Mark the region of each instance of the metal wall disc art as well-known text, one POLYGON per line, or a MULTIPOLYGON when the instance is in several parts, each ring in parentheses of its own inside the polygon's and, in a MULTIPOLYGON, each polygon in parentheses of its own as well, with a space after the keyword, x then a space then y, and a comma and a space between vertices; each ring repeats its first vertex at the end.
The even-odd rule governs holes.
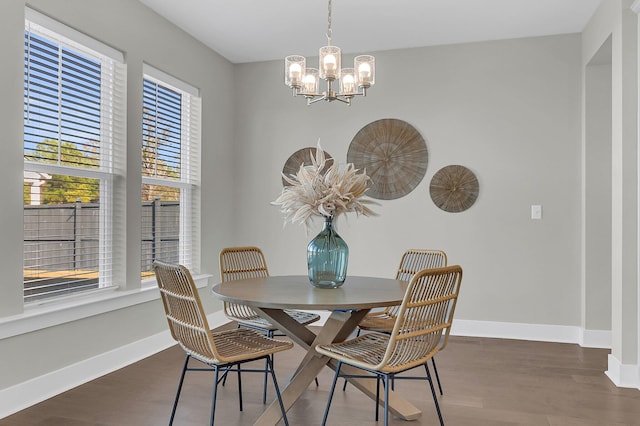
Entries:
POLYGON ((373 198, 385 200, 397 199, 411 192, 423 179, 427 169, 428 153, 425 140, 417 130, 407 122, 396 119, 381 119, 368 124, 357 133, 350 144, 347 155, 347 162, 352 163, 358 169, 365 170, 371 179, 369 189, 365 194, 373 198))
POLYGON ((466 167, 458 165, 449 165, 436 172, 431 181, 430 186, 430 195, 435 205, 441 209, 448 212, 461 212, 471 207, 477 199, 479 191, 479 183, 474 173, 466 167))
MULTIPOLYGON (((301 165, 311 165, 312 163, 311 157, 315 157, 317 148, 313 147, 306 147, 308 148, 303 148, 293 153, 286 161, 281 172, 287 176, 295 175, 299 170, 301 165)), ((334 159, 324 150, 326 162, 323 171, 324 173, 333 164, 334 159)), ((283 186, 288 186, 288 184, 283 178, 282 181, 283 186)))

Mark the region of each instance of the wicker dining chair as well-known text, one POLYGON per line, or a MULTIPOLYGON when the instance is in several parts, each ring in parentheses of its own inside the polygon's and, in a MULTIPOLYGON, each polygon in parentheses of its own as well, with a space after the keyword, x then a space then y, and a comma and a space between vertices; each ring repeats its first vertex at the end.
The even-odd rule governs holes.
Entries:
POLYGON ((382 379, 384 388, 384 425, 388 426, 389 396, 390 379, 396 374, 421 366, 425 368, 437 413, 442 426, 444 423, 435 389, 426 362, 440 351, 442 337, 446 342, 448 338, 458 297, 463 272, 459 265, 446 267, 422 270, 413 275, 397 314, 391 334, 375 333, 368 333, 340 343, 316 346, 316 352, 338 361, 322 424, 326 424, 330 407, 338 377, 376 378, 376 420, 378 420, 379 402, 379 386, 382 379), (374 375, 341 375, 342 364, 347 364, 374 375))
POLYGON ((214 371, 213 393, 210 417, 210 425, 214 424, 218 383, 222 380, 221 373, 225 374, 235 370, 238 374, 238 386, 240 412, 243 408, 242 401, 241 364, 252 361, 264 359, 266 364, 265 369, 243 369, 244 372, 266 372, 271 375, 285 424, 288 425, 288 421, 271 359, 274 353, 292 348, 293 343, 272 339, 252 329, 236 329, 218 332, 211 331, 198 293, 189 270, 181 265, 173 265, 156 261, 153 265, 171 335, 186 352, 186 356, 171 414, 169 425, 173 423, 186 371, 214 371), (208 368, 199 368, 189 367, 189 362, 192 358, 208 366, 208 368))
MULTIPOLYGON (((251 246, 243 247, 229 247, 221 250, 219 258, 221 281, 226 282, 237 280, 270 276, 264 254, 260 248, 251 246)), ((255 310, 249 306, 224 301, 224 313, 228 318, 237 322, 239 326, 253 329, 264 333, 269 337, 275 337, 278 328, 267 320, 259 316, 255 310)), ((285 310, 285 313, 302 325, 308 325, 321 319, 318 314, 294 310, 285 310)), ((265 373, 263 392, 263 402, 266 402, 267 378, 265 373)))
MULTIPOLYGON (((265 277, 269 275, 264 254, 258 247, 249 246, 245 247, 234 247, 224 248, 220 253, 220 266, 221 282, 227 282, 242 279, 265 277)), ((243 326, 261 331, 271 337, 278 331, 277 327, 258 315, 251 307, 239 304, 224 302, 224 313, 228 318, 236 321, 243 326)), ((321 319, 318 314, 294 310, 284 310, 287 314, 303 325, 308 325, 321 319)))
MULTIPOLYGON (((412 249, 405 251, 401 259, 396 275, 396 279, 406 281, 410 281, 413 275, 420 270, 447 266, 447 257, 445 252, 440 250, 412 249)), ((384 309, 385 310, 371 312, 365 316, 359 325, 357 335, 360 335, 361 330, 372 331, 390 334, 392 330, 396 319, 399 306, 395 305, 384 309)), ((440 394, 442 395, 443 391, 435 359, 433 356, 431 360, 436 378, 440 394)), ((346 380, 343 386, 343 391, 346 387, 346 380)), ((443 345, 440 350, 444 349, 443 345)))

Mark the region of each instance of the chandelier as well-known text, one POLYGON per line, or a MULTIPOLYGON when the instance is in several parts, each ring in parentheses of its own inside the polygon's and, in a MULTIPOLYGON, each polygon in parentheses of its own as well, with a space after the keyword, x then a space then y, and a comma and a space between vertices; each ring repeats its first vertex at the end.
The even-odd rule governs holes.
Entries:
POLYGON ((341 68, 341 48, 332 45, 331 10, 331 0, 328 0, 328 14, 327 45, 319 49, 319 69, 306 67, 306 57, 299 55, 290 55, 285 58, 285 84, 291 88, 294 96, 304 96, 307 100, 307 106, 322 100, 330 102, 337 100, 351 106, 351 101, 354 96, 366 96, 367 89, 375 84, 375 58, 370 55, 355 56, 353 68, 341 68), (326 90, 319 93, 319 86, 320 78, 326 82, 326 90))

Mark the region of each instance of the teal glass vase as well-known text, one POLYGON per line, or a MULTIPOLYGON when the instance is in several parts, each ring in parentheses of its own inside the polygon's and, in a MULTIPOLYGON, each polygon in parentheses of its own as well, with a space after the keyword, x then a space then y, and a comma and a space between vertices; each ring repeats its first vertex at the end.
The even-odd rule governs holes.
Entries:
POLYGON ((307 251, 308 273, 311 284, 320 288, 336 288, 341 286, 344 282, 346 278, 349 250, 347 245, 343 239, 338 235, 333 226, 333 217, 325 217, 324 229, 308 244, 307 251))

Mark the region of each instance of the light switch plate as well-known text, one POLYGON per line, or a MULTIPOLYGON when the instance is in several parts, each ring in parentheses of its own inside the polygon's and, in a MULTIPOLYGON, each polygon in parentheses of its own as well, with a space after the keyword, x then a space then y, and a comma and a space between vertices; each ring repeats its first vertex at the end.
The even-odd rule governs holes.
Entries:
POLYGON ((531 205, 531 219, 536 219, 534 220, 542 219, 542 206, 540 205, 531 205))

